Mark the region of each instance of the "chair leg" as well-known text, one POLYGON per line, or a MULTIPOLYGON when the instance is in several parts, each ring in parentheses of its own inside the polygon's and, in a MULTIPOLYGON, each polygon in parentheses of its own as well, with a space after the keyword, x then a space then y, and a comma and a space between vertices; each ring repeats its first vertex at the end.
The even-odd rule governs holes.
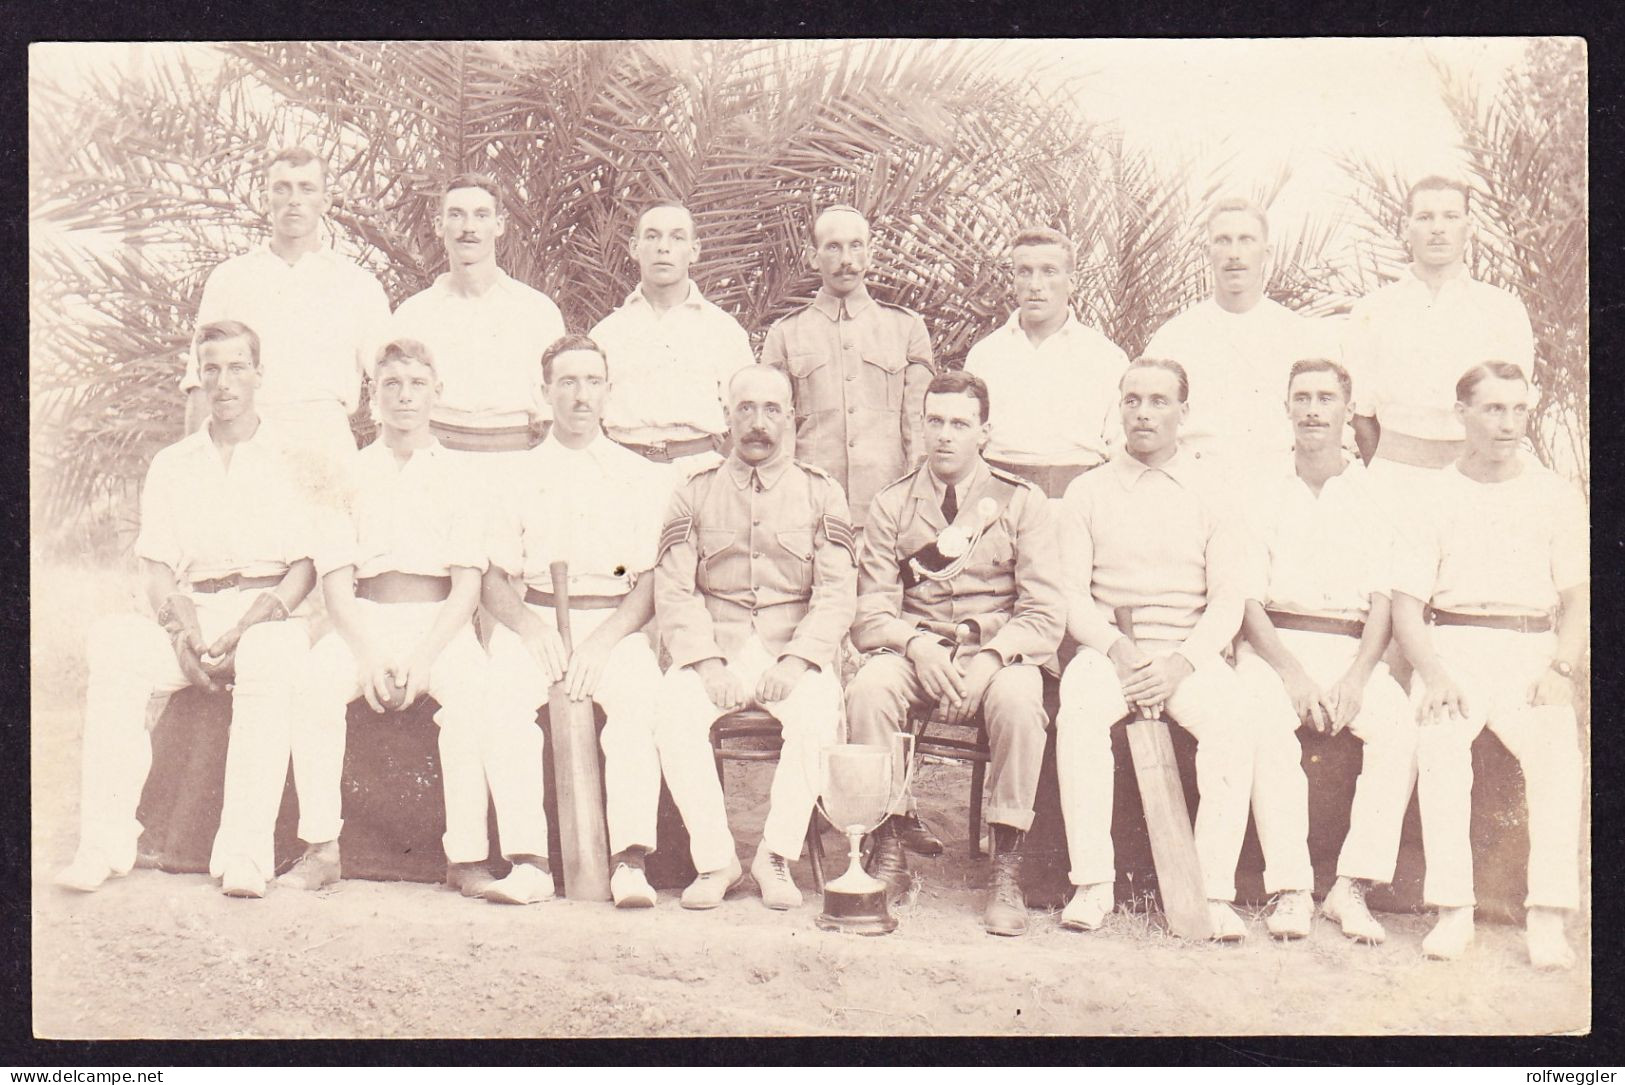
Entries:
POLYGON ((810 819, 806 840, 815 889, 822 896, 825 881, 824 870, 824 857, 821 833, 818 822, 819 815, 815 809, 810 819))
POLYGON ((972 766, 971 786, 968 816, 969 848, 972 859, 982 858, 981 837, 982 833, 981 822, 986 763, 977 760, 972 766))

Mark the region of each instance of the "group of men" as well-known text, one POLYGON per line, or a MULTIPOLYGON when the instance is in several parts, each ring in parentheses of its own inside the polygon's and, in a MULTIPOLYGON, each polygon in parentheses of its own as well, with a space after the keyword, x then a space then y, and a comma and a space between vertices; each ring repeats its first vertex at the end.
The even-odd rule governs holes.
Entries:
MULTIPOLYGON (((775 716, 784 735, 767 820, 748 871, 771 909, 802 903, 793 875, 816 800, 820 749, 842 740, 879 744, 929 718, 982 726, 991 752, 987 809, 994 854, 983 924, 998 935, 1028 928, 1018 873, 1050 722, 1045 682, 1059 680, 1056 751, 1073 891, 1062 926, 1098 930, 1114 907, 1112 726, 1135 712, 1170 716, 1198 740, 1196 844, 1216 939, 1243 939, 1233 880, 1249 813, 1257 820, 1275 937, 1308 935, 1314 911, 1299 727, 1352 732, 1366 745, 1347 835, 1323 912, 1353 939, 1382 941, 1364 891, 1391 880, 1412 787, 1421 797, 1433 957, 1459 957, 1473 940, 1470 743, 1488 725, 1522 762, 1531 812, 1527 947, 1537 967, 1572 965, 1563 917, 1578 907, 1581 753, 1572 695, 1588 646, 1587 514, 1579 496, 1522 449, 1532 391, 1533 337, 1519 301, 1466 275, 1469 189, 1442 177, 1417 182, 1405 201, 1411 268, 1355 307, 1344 337, 1265 298, 1269 225, 1255 204, 1222 200, 1205 219, 1214 294, 1167 322, 1135 361, 1072 312, 1075 251, 1055 230, 1024 230, 1010 247, 1015 313, 971 350, 963 370, 938 370, 921 316, 867 293, 874 237, 858 209, 835 205, 815 218, 809 257, 822 282, 814 299, 770 327, 758 363, 744 330, 688 277, 701 249, 692 214, 675 202, 644 208, 629 239, 641 282, 589 335, 568 334, 553 302, 496 265, 505 209, 492 179, 465 174, 444 187, 438 222, 450 269, 391 313, 376 280, 319 243, 329 181, 321 159, 291 148, 268 165, 269 243, 218 267, 205 288, 186 388, 189 435, 152 462, 136 548, 156 620, 120 615, 91 632, 79 852, 58 882, 88 892, 135 864, 152 703, 187 685, 233 690, 223 815, 210 868, 229 896, 261 897, 274 874, 271 833, 291 761, 306 853, 276 884, 314 890, 338 880, 346 706, 359 697, 379 713, 433 696, 445 793, 448 882, 469 896, 527 904, 551 897, 538 708, 555 695, 600 705, 613 901, 623 908, 656 904, 645 872, 663 779, 688 829, 696 875, 681 904, 711 909, 744 878, 709 743, 716 719, 750 706, 775 716), (347 423, 369 378, 380 436, 358 453, 347 423), (559 638, 550 564, 566 561, 575 646, 559 638), (498 880, 487 867, 489 803, 511 871, 498 880), (300 622, 317 581, 326 616, 300 622), (859 658, 843 688, 847 644, 859 658), (334 470, 302 474, 314 455, 334 470)), ((906 853, 939 854, 943 847, 901 799, 874 834, 871 867, 897 893, 910 882, 906 853)))

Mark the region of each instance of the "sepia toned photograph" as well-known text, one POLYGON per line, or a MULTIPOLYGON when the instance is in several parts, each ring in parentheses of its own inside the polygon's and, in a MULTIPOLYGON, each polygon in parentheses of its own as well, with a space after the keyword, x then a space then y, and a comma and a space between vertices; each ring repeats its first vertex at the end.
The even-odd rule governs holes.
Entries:
POLYGON ((1592 1029, 1590 514, 1587 43, 1579 37, 1419 39, 36 42, 28 51, 32 1032, 50 1040, 801 1037, 1586 1036, 1592 1029))

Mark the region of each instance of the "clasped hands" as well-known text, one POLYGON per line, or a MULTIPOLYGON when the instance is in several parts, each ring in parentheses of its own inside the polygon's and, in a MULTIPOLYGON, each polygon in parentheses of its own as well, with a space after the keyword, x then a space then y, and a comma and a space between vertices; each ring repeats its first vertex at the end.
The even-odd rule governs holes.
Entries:
POLYGON ((983 649, 967 659, 956 660, 950 647, 929 635, 914 637, 905 647, 904 656, 912 663, 926 694, 939 704, 941 715, 945 722, 958 725, 967 723, 979 709, 988 685, 1004 664, 997 652, 983 649))
POLYGON ((1163 706, 1181 682, 1193 672, 1193 667, 1182 654, 1176 653, 1153 657, 1128 637, 1121 637, 1109 648, 1108 657, 1115 666, 1126 702, 1143 710, 1141 715, 1160 719, 1163 706))

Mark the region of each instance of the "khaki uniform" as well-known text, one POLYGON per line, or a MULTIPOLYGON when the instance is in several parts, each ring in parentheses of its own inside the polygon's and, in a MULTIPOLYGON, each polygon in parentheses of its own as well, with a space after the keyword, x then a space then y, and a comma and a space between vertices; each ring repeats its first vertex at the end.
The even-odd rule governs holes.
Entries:
MULTIPOLYGON (((721 714, 709 698, 693 665, 710 658, 722 659, 751 692, 765 669, 784 656, 798 656, 813 665, 786 699, 761 705, 782 722, 784 743, 774 778, 763 838, 771 852, 798 859, 817 792, 819 749, 836 741, 841 697, 835 659, 838 644, 852 624, 856 602, 855 540, 842 488, 824 472, 794 461, 786 448, 755 469, 733 456, 719 466, 699 472, 675 491, 660 539, 655 574, 656 618, 672 660, 661 693, 671 725, 706 731, 721 714)), ((669 780, 674 771, 706 785, 710 824, 726 825, 722 793, 707 750, 703 765, 662 761, 669 780)), ((710 831, 690 823, 691 832, 710 831)))
POLYGON ((944 484, 925 466, 883 489, 875 498, 865 532, 860 572, 860 599, 852 636, 856 648, 877 653, 866 660, 846 690, 852 741, 882 745, 929 701, 912 665, 902 654, 908 642, 923 631, 939 636, 943 627, 970 623, 976 634, 961 650, 967 658, 981 651, 994 651, 1004 665, 986 689, 982 708, 992 752, 988 821, 1026 830, 1030 827, 1048 720, 1043 706, 1040 667, 1053 664, 1065 619, 1056 540, 1047 498, 1033 483, 978 461, 972 474, 962 482, 956 525, 968 533, 981 524, 987 524, 960 572, 945 581, 921 579, 906 587, 902 570, 909 558, 933 544, 947 525, 942 510, 944 484))
POLYGON ((782 318, 769 329, 760 359, 787 372, 792 381, 795 401, 797 457, 830 473, 840 483, 860 526, 874 496, 882 487, 915 466, 923 454, 922 419, 925 391, 936 369, 924 319, 906 308, 874 300, 862 286, 843 300, 821 288, 812 303, 782 318))

